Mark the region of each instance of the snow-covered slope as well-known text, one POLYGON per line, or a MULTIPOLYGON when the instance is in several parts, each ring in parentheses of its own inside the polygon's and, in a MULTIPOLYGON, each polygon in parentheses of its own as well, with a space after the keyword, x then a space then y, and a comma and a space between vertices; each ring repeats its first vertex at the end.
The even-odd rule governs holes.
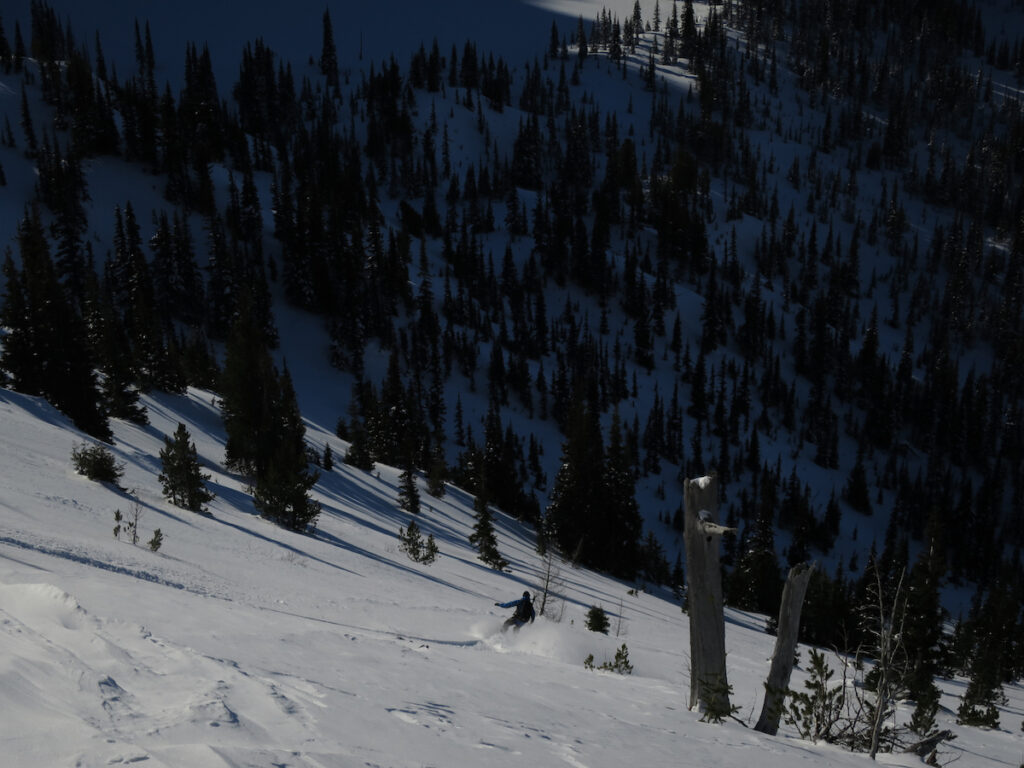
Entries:
MULTIPOLYGON (((560 568, 561 622, 544 617, 515 637, 497 631, 505 613, 492 604, 539 588, 540 563, 527 530, 499 517, 499 548, 511 562, 510 574, 483 567, 465 540, 472 521, 471 500, 454 488, 442 500, 426 496, 418 524, 439 542, 441 556, 433 566, 416 565, 397 549, 397 533, 408 517, 396 508, 397 472, 383 466, 371 475, 340 464, 324 475, 315 495, 325 506, 315 536, 291 534, 256 517, 238 479, 219 471, 223 450, 218 414, 208 391, 147 399, 152 424, 143 428, 117 422, 115 455, 125 468, 122 485, 137 494, 140 544, 113 537, 114 509, 128 514, 136 503, 125 493, 73 473, 69 453, 83 438, 46 404, 2 389, 0 401, 0 732, 5 764, 21 768, 139 762, 163 766, 519 766, 729 766, 861 765, 866 758, 797 740, 790 728, 772 739, 733 722, 710 726, 688 707, 688 621, 672 600, 565 565, 560 568), (194 438, 217 497, 206 517, 170 507, 159 495, 157 456, 163 438, 184 422, 194 438), (624 643, 635 671, 629 676, 585 669, 585 657, 609 662, 624 643), (590 605, 602 605, 612 617, 609 637, 586 630, 583 619, 590 605), (143 546, 157 527, 165 537, 158 553, 143 546)), ((742 721, 756 719, 773 639, 762 631, 763 617, 729 612, 727 632, 731 681, 742 721)), ((1024 743, 1012 727, 1024 708, 1024 692, 1011 686, 1001 732, 953 727, 960 736, 945 752, 971 766, 1016 765, 1024 743)), ((944 706, 955 709, 962 682, 944 682, 944 706)), ((883 764, 916 765, 913 756, 881 756, 883 764)), ((329 439, 318 425, 310 424, 310 439, 329 439)))
MULTIPOLYGON (((370 475, 339 464, 314 489, 325 508, 314 537, 291 534, 256 517, 242 478, 222 472, 224 437, 212 392, 147 396, 150 426, 115 423, 115 454, 126 467, 121 490, 92 483, 71 470, 70 450, 84 438, 44 402, 0 389, 0 746, 5 766, 143 764, 175 766, 521 766, 723 766, 862 765, 866 758, 797 740, 791 727, 771 739, 734 722, 710 726, 688 709, 688 621, 668 595, 630 592, 634 586, 561 565, 555 614, 513 637, 497 632, 505 613, 493 604, 540 588, 541 565, 529 530, 499 517, 499 549, 512 565, 507 575, 485 568, 467 542, 473 501, 453 487, 442 500, 426 496, 418 524, 438 540, 441 556, 433 566, 413 564, 397 547, 397 532, 410 518, 397 508, 398 472, 383 466, 370 475), (189 428, 217 496, 207 517, 172 508, 159 496, 159 450, 180 421, 189 428), (584 669, 583 659, 610 660, 624 643, 635 671, 630 677, 584 669), (113 538, 114 511, 140 512, 140 544, 113 538), (591 605, 601 605, 613 615, 610 637, 586 631, 583 618, 591 605), (144 544, 158 527, 165 542, 154 554, 144 544)), ((220 92, 229 92, 243 44, 260 37, 301 69, 320 48, 322 3, 256 3, 241 13, 230 4, 88 3, 54 0, 53 6, 82 40, 101 30, 106 58, 124 74, 134 68, 134 19, 150 24, 157 53, 157 81, 179 83, 185 42, 210 43, 220 92)), ((404 66, 412 49, 436 37, 444 50, 470 39, 518 67, 536 55, 554 18, 565 30, 596 15, 603 3, 569 0, 491 2, 431 4, 399 1, 330 8, 342 67, 355 69, 394 53, 404 66)), ((349 379, 324 365, 327 340, 318 321, 279 303, 275 310, 285 357, 298 390, 311 444, 344 453, 332 427, 344 412, 349 379)), ((1008 685, 1000 732, 956 727, 952 716, 965 683, 945 680, 940 724, 959 734, 941 758, 966 766, 1015 766, 1024 762, 1024 692, 1008 685)), ((142 218, 160 204, 160 180, 106 157, 90 164, 90 232, 100 255, 109 246, 113 207, 130 199, 142 218)), ((728 613, 729 672, 739 719, 750 725, 758 715, 773 639, 763 632, 764 616, 728 613)), ((36 179, 30 162, 16 149, 0 148, 8 183, 0 200, 0 253, 7 246, 36 179)), ((633 103, 629 85, 604 65, 593 66, 603 105, 633 103)), ((451 121, 457 162, 472 162, 477 139, 470 112, 451 121)), ((18 130, 19 80, 0 78, 0 109, 18 130)), ((656 500, 654 482, 638 491, 649 520, 679 500, 656 500)), ((702 300, 690 292, 679 298, 687 328, 698 328, 702 300)), ((813 479, 817 503, 827 498, 840 473, 813 479)), ((755 239, 763 226, 748 216, 736 225, 744 239, 755 239)), ((490 124, 511 138, 519 115, 510 112, 490 124)), ((882 755, 882 764, 918 765, 917 757, 882 755)), ((606 3, 621 19, 629 15, 633 0, 606 3)), ((386 361, 381 355, 366 361, 378 379, 386 361)), ((558 435, 549 427, 549 461, 556 460, 558 435)), ((796 147, 774 149, 786 168, 796 147)), ((26 31, 27 2, 14 11, 26 31)), ((899 337, 883 349, 898 353, 899 337)))

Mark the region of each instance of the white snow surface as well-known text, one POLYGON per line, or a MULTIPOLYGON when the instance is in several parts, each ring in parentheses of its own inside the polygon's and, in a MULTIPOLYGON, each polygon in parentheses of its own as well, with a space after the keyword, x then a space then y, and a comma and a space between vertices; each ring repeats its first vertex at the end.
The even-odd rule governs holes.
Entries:
MULTIPOLYGON (((560 621, 542 617, 516 635, 499 633, 506 612, 493 605, 539 588, 540 566, 529 531, 499 515, 499 548, 512 564, 510 574, 483 567, 466 541, 473 518, 471 500, 454 488, 442 500, 425 495, 419 525, 438 540, 441 556, 431 567, 414 563, 396 548, 396 534, 409 518, 396 507, 398 472, 385 466, 369 474, 341 464, 325 473, 315 492, 325 507, 315 535, 297 535, 257 517, 239 479, 218 470, 224 442, 210 392, 146 398, 152 424, 142 427, 115 421, 115 454, 125 467, 122 485, 138 494, 140 541, 113 537, 114 509, 127 514, 136 504, 124 491, 75 475, 68 454, 84 438, 44 402, 0 389, 0 740, 6 765, 22 768, 129 764, 190 767, 263 766, 705 766, 778 768, 865 765, 866 757, 799 740, 790 727, 770 738, 734 721, 712 726, 688 709, 688 620, 669 596, 630 591, 631 585, 563 565, 559 575, 560 621), (155 456, 179 421, 187 424, 218 496, 205 516, 171 507, 160 495, 155 456), (624 643, 635 671, 627 676, 584 668, 585 657, 609 662, 624 643), (604 606, 612 621, 608 636, 587 631, 583 620, 591 604, 604 606), (165 537, 158 553, 144 546, 157 527, 165 537)), ((943 751, 966 767, 1017 765, 1024 746, 1017 724, 1024 698, 1018 686, 1010 686, 1001 731, 957 727, 951 717, 964 681, 944 681, 942 723, 960 736, 943 751)), ((748 727, 758 716, 773 638, 763 632, 764 616, 727 612, 728 665, 739 717, 748 727)), ((882 765, 919 765, 912 755, 881 755, 882 765)), ((330 434, 310 423, 310 439, 327 440, 330 434)))

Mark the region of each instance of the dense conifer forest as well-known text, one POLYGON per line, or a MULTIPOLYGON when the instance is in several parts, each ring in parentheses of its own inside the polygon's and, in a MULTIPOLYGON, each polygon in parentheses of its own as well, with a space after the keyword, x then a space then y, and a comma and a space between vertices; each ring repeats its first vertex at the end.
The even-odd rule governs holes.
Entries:
POLYGON ((42 0, 31 0, 29 23, 0 19, 0 71, 20 89, 20 110, 0 127, 3 164, 28 160, 38 179, 4 255, 0 384, 46 398, 89 434, 107 441, 112 418, 145 422, 138 392, 203 387, 219 394, 228 435, 226 462, 253 478, 254 502, 265 516, 299 531, 315 524, 318 511, 308 497, 324 447, 307 445, 274 313, 281 301, 316 318, 328 334, 330 359, 350 388, 337 394, 337 435, 350 446, 344 460, 369 469, 379 462, 424 475, 438 494, 449 481, 476 495, 482 557, 493 509, 533 525, 539 546, 630 581, 681 585, 681 480, 716 473, 725 523, 740 532, 725 539, 726 599, 735 606, 774 615, 788 566, 816 559, 801 629, 803 641, 851 649, 864 642, 861 612, 876 581, 893 585, 906 572, 914 698, 924 699, 934 674, 966 672, 977 689, 963 717, 982 722, 998 684, 1021 677, 1024 645, 1024 374, 1024 9, 1019 2, 892 3, 882 0, 673 2, 538 28, 536 58, 512 62, 470 40, 431 40, 352 70, 339 65, 330 10, 305 63, 285 60, 258 38, 240 52, 235 83, 216 82, 209 49, 188 45, 180 87, 157 81, 150 27, 136 19, 134 70, 108 67, 101 38, 70 27, 42 0), (163 208, 98 210, 90 204, 89 167, 105 157, 135 165, 161 186, 163 208), (950 611, 949 590, 975 595, 950 611), (98 249, 98 226, 114 235, 98 249))

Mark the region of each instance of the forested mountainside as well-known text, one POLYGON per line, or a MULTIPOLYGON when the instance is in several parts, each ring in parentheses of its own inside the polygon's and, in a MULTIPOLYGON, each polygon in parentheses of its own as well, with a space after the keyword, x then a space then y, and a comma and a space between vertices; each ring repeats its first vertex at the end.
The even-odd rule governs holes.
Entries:
POLYGON ((482 519, 491 505, 536 526, 538 545, 624 578, 680 585, 681 479, 716 473, 725 522, 740 532, 725 543, 727 600, 771 615, 777 609, 784 567, 811 559, 821 562, 808 596, 802 633, 807 642, 856 646, 858 607, 871 580, 908 573, 921 670, 985 668, 996 681, 1020 676, 1024 467, 1024 217, 1023 6, 1018 2, 813 2, 635 3, 537 29, 536 56, 515 61, 470 39, 425 38, 419 48, 341 59, 334 39, 344 11, 328 8, 307 51, 279 53, 258 37, 238 52, 187 44, 181 79, 157 79, 180 52, 156 50, 146 18, 124 21, 134 30, 134 67, 108 64, 102 34, 73 26, 44 1, 3 18, 0 51, 4 95, 0 179, 18 197, 4 264, 2 384, 45 397, 96 438, 110 439, 109 418, 145 421, 139 391, 211 387, 223 400, 229 465, 252 476, 263 513, 297 530, 316 523, 307 498, 323 446, 303 446, 299 404, 276 323, 283 306, 308 313, 327 334, 322 351, 338 370, 337 433, 357 466, 385 463, 423 474, 438 493, 447 479, 476 494, 482 519), (97 206, 96 170, 116 164, 142 173, 161 198, 151 209, 124 194, 112 208, 97 206), (951 635, 940 637, 943 592, 952 586, 976 595, 951 635), (237 57, 237 80, 218 83, 212 57, 237 57))

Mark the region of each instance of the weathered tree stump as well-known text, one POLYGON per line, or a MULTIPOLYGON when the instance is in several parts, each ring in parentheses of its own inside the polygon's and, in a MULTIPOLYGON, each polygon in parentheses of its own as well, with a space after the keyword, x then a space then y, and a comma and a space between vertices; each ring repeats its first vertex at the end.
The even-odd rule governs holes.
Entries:
POLYGON ((690 710, 699 705, 706 712, 727 714, 731 711, 726 666, 723 596, 719 560, 719 547, 722 534, 732 530, 717 523, 718 496, 717 479, 714 475, 685 481, 684 487, 684 532, 690 627, 691 674, 690 679, 690 710))
POLYGON ((778 620, 777 636, 768 677, 765 684, 766 694, 759 719, 754 730, 772 735, 777 733, 791 676, 803 602, 814 567, 814 563, 803 563, 791 568, 782 595, 778 620))

